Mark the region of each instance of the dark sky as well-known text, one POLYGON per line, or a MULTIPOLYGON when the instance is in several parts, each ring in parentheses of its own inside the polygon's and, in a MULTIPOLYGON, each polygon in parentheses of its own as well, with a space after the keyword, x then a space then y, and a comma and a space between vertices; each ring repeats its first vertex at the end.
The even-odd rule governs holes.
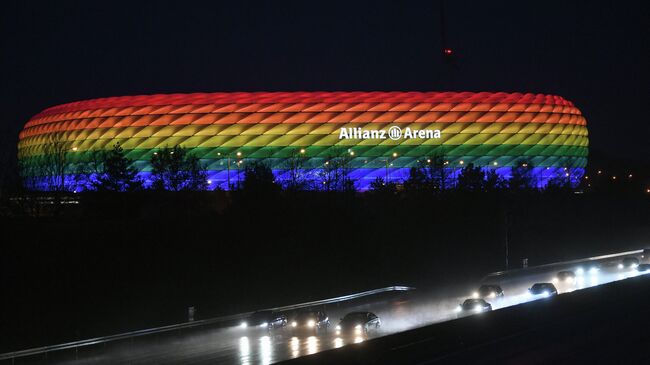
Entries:
POLYGON ((255 2, 224 1, 167 3, 162 1, 63 1, 33 2, 17 0, 2 2, 1 14, 2 146, 14 153, 17 133, 30 116, 49 106, 77 100, 108 96, 175 92, 336 90, 501 91, 558 94, 574 102, 587 117, 592 149, 608 152, 620 158, 650 161, 650 104, 650 19, 648 2, 490 1, 445 1, 447 42, 456 55, 453 64, 442 58, 440 1, 283 1, 255 2))

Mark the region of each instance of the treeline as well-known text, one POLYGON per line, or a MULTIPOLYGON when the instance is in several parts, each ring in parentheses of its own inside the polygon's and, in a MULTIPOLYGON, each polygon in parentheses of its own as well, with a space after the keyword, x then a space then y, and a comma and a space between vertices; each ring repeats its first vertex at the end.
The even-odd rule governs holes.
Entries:
MULTIPOLYGON (((192 191, 221 190, 220 182, 209 180, 206 168, 190 150, 179 146, 158 149, 152 155, 147 165, 146 180, 136 167, 143 162, 130 159, 118 142, 111 150, 91 152, 83 162, 72 160, 69 146, 62 146, 52 143, 49 150, 41 159, 31 160, 20 166, 22 178, 22 191, 37 191, 72 192, 84 191, 125 192, 146 190, 163 191, 192 191)), ((629 168, 614 173, 611 169, 592 168, 585 176, 572 176, 570 169, 559 170, 553 177, 540 176, 540 168, 523 158, 507 169, 507 178, 495 168, 487 168, 461 162, 452 167, 445 156, 436 156, 418 161, 418 166, 411 167, 406 178, 397 179, 390 174, 395 172, 387 160, 385 177, 378 177, 368 185, 372 192, 403 194, 440 194, 453 191, 478 192, 519 191, 543 192, 596 191, 650 193, 650 188, 647 184, 647 173, 629 168)), ((280 172, 272 170, 263 160, 246 160, 238 153, 232 156, 233 171, 229 171, 232 157, 228 155, 228 190, 242 190, 245 185, 254 186, 265 183, 273 184, 275 190, 291 192, 311 190, 349 193, 357 191, 359 184, 352 176, 352 172, 359 166, 353 166, 354 152, 341 153, 325 158, 323 164, 317 168, 307 166, 308 160, 303 149, 294 151, 285 161, 280 172)))
MULTIPOLYGON (((137 162, 128 158, 118 142, 109 151, 96 151, 91 154, 89 160, 82 163, 72 164, 68 159, 67 153, 64 149, 59 153, 49 153, 43 161, 34 161, 22 167, 24 190, 41 190, 74 192, 78 190, 108 192, 129 192, 147 189, 162 191, 196 191, 222 189, 209 181, 205 166, 187 149, 180 146, 162 148, 153 153, 149 162, 151 170, 146 182, 136 168, 137 162)), ((370 184, 370 190, 383 193, 413 192, 434 194, 452 190, 493 192, 503 190, 537 190, 540 184, 533 172, 535 167, 524 159, 511 168, 511 175, 507 180, 494 169, 481 168, 470 163, 452 169, 443 155, 420 161, 418 167, 412 167, 407 178, 398 180, 389 178, 390 168, 386 165, 386 178, 378 177, 370 184)), ((276 185, 275 189, 290 191, 313 190, 351 192, 357 191, 357 182, 351 177, 353 152, 327 158, 319 169, 306 168, 304 150, 299 150, 287 159, 282 174, 282 182, 278 181, 271 168, 262 161, 245 162, 238 158, 235 162, 237 170, 237 181, 228 180, 229 190, 239 190, 265 184, 276 185), (243 183, 239 178, 242 168, 244 176, 243 183)), ((575 177, 571 177, 568 171, 550 179, 545 184, 545 190, 570 190, 577 185, 575 177)))
POLYGON ((111 150, 93 152, 89 161, 78 166, 73 177, 67 175, 70 163, 63 154, 53 158, 51 154, 46 160, 22 167, 23 181, 23 187, 27 190, 74 191, 78 189, 89 191, 110 192, 131 192, 146 189, 173 191, 194 191, 207 190, 208 184, 206 172, 199 159, 180 146, 162 148, 153 153, 150 162, 152 168, 150 182, 145 182, 139 175, 134 161, 128 158, 120 144, 116 143, 111 150))

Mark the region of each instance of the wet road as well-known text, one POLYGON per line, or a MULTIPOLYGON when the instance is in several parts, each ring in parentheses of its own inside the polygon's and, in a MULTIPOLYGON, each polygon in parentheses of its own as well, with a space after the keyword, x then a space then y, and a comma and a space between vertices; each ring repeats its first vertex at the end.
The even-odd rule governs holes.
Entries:
MULTIPOLYGON (((318 332, 299 332, 286 328, 268 331, 260 328, 243 328, 235 326, 225 328, 211 327, 197 328, 180 332, 147 336, 108 344, 52 353, 48 355, 14 360, 16 364, 172 364, 180 363, 191 364, 268 364, 347 345, 360 346, 368 339, 455 318, 455 309, 464 299, 469 298, 480 283, 443 291, 437 290, 419 290, 410 294, 388 297, 370 297, 366 303, 351 305, 329 305, 323 309, 328 313, 332 326, 330 330, 318 332), (371 329, 367 335, 338 336, 333 328, 341 317, 352 311, 372 311, 382 319, 382 325, 378 330, 371 329)), ((485 277, 483 283, 499 284, 504 290, 505 298, 488 300, 495 310, 501 308, 533 300, 552 300, 552 298, 532 297, 527 294, 527 288, 536 282, 551 282, 559 270, 570 269, 576 271, 580 264, 550 267, 521 270, 503 275, 485 277)), ((572 282, 560 282, 556 284, 560 294, 640 275, 635 269, 621 269, 616 266, 621 259, 603 261, 600 271, 594 273, 584 272, 572 282)))

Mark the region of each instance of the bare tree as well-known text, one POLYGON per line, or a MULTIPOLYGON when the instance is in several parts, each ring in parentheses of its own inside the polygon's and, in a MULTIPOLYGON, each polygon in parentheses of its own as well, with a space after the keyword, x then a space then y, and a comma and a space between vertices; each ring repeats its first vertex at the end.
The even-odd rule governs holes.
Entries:
POLYGON ((444 191, 449 189, 451 181, 450 181, 448 169, 449 162, 446 158, 444 154, 440 154, 426 159, 426 163, 424 164, 425 172, 426 170, 427 179, 433 186, 433 191, 444 191))
POLYGON ((71 146, 71 142, 67 141, 63 133, 56 133, 49 136, 43 147, 42 154, 28 158, 24 157, 20 157, 20 171, 24 187, 30 190, 46 190, 58 192, 69 190, 72 181, 67 181, 66 174, 70 172, 70 160, 69 155, 72 151, 71 146))
POLYGON ((71 143, 65 140, 63 133, 57 133, 50 136, 50 139, 44 147, 44 165, 46 172, 48 189, 59 192, 66 191, 66 172, 70 162, 69 161, 68 155, 71 150, 71 143))
POLYGON ((354 156, 353 152, 351 151, 337 157, 330 157, 326 159, 323 168, 320 172, 319 177, 322 182, 322 189, 328 191, 355 191, 354 181, 350 178, 351 168, 351 162, 354 156))
POLYGON ((187 149, 180 146, 175 146, 171 148, 166 147, 155 152, 152 157, 150 162, 152 167, 152 187, 157 190, 162 190, 177 191, 186 190, 195 191, 207 189, 207 174, 199 159, 195 156, 187 149))
POLYGON ((307 186, 307 177, 305 171, 305 166, 306 158, 304 149, 293 152, 291 156, 286 160, 286 167, 288 175, 288 180, 286 178, 285 189, 292 191, 304 190, 307 186))

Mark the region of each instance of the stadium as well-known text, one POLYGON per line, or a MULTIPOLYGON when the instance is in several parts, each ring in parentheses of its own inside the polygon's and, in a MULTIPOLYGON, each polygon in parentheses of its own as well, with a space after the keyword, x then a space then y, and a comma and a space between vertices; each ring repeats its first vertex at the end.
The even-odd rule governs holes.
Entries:
POLYGON ((18 154, 23 178, 34 181, 33 188, 40 190, 53 190, 54 176, 62 176, 67 189, 77 191, 87 189, 90 176, 86 173, 96 151, 109 150, 118 142, 145 183, 150 183, 152 154, 164 147, 182 146, 199 158, 207 173, 209 188, 231 189, 243 179, 243 168, 252 162, 259 161, 271 167, 279 184, 296 178, 296 172, 316 190, 323 183, 331 161, 345 161, 342 165, 357 190, 365 190, 378 178, 398 183, 408 178, 410 168, 442 159, 449 176, 455 176, 470 163, 509 179, 513 168, 523 163, 529 164, 537 186, 544 187, 551 178, 566 176, 574 184, 584 175, 588 152, 588 133, 585 119, 571 102, 559 96, 527 93, 477 92, 220 92, 214 93, 171 94, 113 97, 74 102, 48 108, 30 119, 19 135, 18 154), (52 160, 61 165, 54 168, 52 160))

